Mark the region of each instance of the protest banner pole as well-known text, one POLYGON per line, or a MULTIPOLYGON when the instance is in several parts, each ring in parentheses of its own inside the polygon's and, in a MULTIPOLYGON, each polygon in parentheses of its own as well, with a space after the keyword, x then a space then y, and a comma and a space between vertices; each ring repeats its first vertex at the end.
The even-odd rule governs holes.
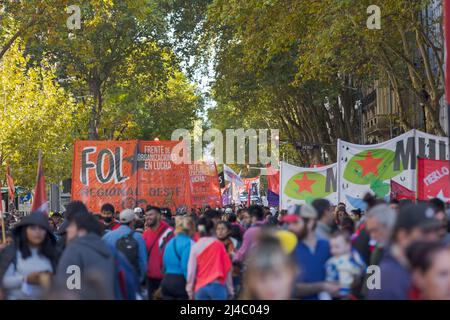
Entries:
POLYGON ((6 242, 6 238, 5 223, 4 219, 3 212, 0 212, 1 222, 2 226, 1 230, 2 228, 2 243, 5 244, 6 242))
POLYGON ((450 0, 444 0, 443 5, 444 34, 444 38, 445 46, 444 44, 445 52, 445 74, 444 78, 445 86, 445 95, 446 99, 445 100, 447 108, 447 135, 449 139, 448 142, 449 160, 450 162, 450 56, 448 51, 450 47, 450 0))
POLYGON ((2 241, 3 245, 6 241, 5 226, 5 224, 3 210, 2 195, 1 191, 1 187, 2 185, 0 180, 0 218, 2 234, 2 241))

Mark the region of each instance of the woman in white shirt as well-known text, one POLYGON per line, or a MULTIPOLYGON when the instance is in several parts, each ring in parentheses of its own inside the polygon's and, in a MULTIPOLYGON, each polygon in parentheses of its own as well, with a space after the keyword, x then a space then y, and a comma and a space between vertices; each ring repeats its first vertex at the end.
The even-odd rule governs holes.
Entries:
POLYGON ((17 224, 13 232, 14 243, 3 250, 0 255, 0 286, 4 292, 7 299, 11 300, 22 299, 37 299, 41 297, 44 291, 44 288, 50 284, 50 276, 55 270, 56 259, 55 248, 55 238, 50 229, 47 216, 39 212, 35 212, 23 218, 21 222, 17 224))

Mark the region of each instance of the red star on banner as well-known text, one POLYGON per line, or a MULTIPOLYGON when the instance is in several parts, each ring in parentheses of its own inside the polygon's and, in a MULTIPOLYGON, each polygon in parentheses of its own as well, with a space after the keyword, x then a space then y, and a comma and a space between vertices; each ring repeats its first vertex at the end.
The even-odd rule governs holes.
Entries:
POLYGON ((362 177, 366 176, 367 174, 372 173, 376 176, 378 176, 378 165, 384 160, 381 158, 375 158, 372 156, 372 152, 368 152, 364 160, 355 160, 356 164, 357 163, 361 166, 362 170, 362 177))
POLYGON ((298 179, 294 181, 299 187, 298 191, 296 192, 300 193, 304 191, 308 191, 308 192, 312 193, 312 188, 311 188, 314 183, 316 183, 316 180, 309 180, 306 173, 305 173, 299 181, 298 179))

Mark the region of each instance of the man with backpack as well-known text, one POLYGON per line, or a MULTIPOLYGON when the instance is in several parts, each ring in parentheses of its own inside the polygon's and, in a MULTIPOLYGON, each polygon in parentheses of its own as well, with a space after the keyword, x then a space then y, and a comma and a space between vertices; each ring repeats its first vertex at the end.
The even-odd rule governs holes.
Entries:
POLYGON ((134 268, 141 282, 144 281, 147 270, 147 252, 144 240, 139 232, 135 232, 132 227, 135 217, 134 211, 130 209, 125 209, 119 214, 120 227, 103 235, 103 240, 110 246, 115 248, 123 254, 134 268))
POLYGON ((147 274, 148 296, 149 300, 152 300, 155 292, 160 286, 163 275, 163 255, 166 245, 170 239, 174 236, 172 227, 162 220, 162 213, 160 207, 148 206, 145 213, 146 221, 146 227, 147 227, 142 236, 145 242, 148 254, 147 274))

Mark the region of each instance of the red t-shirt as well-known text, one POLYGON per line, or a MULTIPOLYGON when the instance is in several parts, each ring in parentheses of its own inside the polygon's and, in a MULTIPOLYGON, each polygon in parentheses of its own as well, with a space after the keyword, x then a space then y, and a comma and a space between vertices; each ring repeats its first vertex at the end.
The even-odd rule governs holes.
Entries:
POLYGON ((168 241, 174 236, 173 232, 173 228, 163 221, 162 220, 159 226, 155 231, 153 229, 149 228, 144 232, 142 236, 146 244, 148 255, 147 273, 147 277, 153 279, 162 279, 163 277, 162 269, 163 265, 163 255, 165 247, 168 241))

